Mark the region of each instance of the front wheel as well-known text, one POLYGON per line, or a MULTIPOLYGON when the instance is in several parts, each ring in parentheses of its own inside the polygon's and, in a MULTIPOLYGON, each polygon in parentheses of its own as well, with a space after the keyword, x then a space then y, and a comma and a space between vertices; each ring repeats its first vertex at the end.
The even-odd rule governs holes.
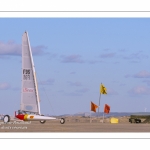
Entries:
POLYGON ((45 120, 41 120, 40 123, 43 124, 47 121, 45 120))
POLYGON ((63 118, 61 118, 60 121, 61 124, 64 124, 65 123, 65 119, 63 118))
POLYGON ((10 122, 10 116, 9 115, 5 115, 3 119, 3 122, 6 123, 10 122))

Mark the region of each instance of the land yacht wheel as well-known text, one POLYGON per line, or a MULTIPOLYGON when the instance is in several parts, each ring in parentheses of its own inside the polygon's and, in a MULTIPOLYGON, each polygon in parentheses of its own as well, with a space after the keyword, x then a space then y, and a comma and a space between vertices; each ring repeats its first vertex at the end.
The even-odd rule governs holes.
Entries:
POLYGON ((65 119, 63 118, 61 118, 60 121, 61 124, 64 124, 65 123, 65 119))
POLYGON ((3 122, 6 123, 10 122, 10 116, 9 115, 5 115, 3 119, 3 122))
MULTIPOLYGON (((47 121, 45 120, 41 120, 40 123, 43 124, 47 121)), ((45 115, 40 115, 43 116, 45 115)))
POLYGON ((40 123, 43 124, 47 121, 45 120, 41 120, 40 123))

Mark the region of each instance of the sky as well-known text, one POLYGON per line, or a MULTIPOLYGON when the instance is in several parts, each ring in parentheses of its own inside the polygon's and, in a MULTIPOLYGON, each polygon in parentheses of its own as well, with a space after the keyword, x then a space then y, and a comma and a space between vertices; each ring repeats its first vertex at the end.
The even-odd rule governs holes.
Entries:
POLYGON ((150 57, 149 53, 150 49, 150 18, 0 18, 0 66, 1 70, 0 77, 0 114, 14 114, 15 111, 20 109, 21 93, 21 48, 22 36, 25 31, 27 31, 29 36, 38 83, 40 98, 41 113, 46 114, 55 115, 72 114, 86 112, 90 112, 90 103, 91 101, 98 105, 100 93, 100 84, 102 83, 107 89, 107 95, 101 95, 100 104, 100 112, 104 112, 104 105, 107 104, 110 106, 110 112, 150 112, 150 57))

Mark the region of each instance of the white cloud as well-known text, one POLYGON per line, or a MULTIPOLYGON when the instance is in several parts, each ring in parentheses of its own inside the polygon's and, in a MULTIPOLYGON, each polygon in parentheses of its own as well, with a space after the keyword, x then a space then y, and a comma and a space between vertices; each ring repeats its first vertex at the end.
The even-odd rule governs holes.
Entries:
POLYGON ((0 54, 3 55, 21 55, 21 45, 19 44, 17 44, 13 41, 9 41, 6 43, 0 41, 0 54))
POLYGON ((145 95, 150 94, 150 88, 148 88, 144 86, 139 86, 135 87, 128 92, 133 95, 138 95, 136 94, 141 95, 145 95))
MULTIPOLYGON (((0 55, 17 55, 15 56, 21 55, 22 51, 21 44, 18 44, 13 41, 9 41, 5 43, 5 42, 0 41, 0 55)), ((38 55, 46 53, 43 51, 48 47, 46 47, 42 45, 38 45, 40 46, 31 47, 33 55, 38 55)))
POLYGON ((133 77, 138 78, 150 78, 150 73, 144 70, 145 71, 141 71, 133 76, 133 77))
POLYGON ((144 59, 148 58, 148 56, 144 54, 143 55, 143 51, 139 51, 135 53, 133 53, 127 56, 123 56, 124 59, 133 60, 137 60, 144 59))
POLYGON ((114 90, 110 88, 107 88, 107 94, 110 95, 118 95, 118 93, 114 90))
POLYGON ((45 54, 45 51, 43 50, 47 49, 47 47, 42 45, 38 45, 40 46, 31 47, 33 55, 38 55, 45 54))
POLYGON ((144 70, 142 71, 140 71, 140 72, 133 75, 127 74, 126 73, 125 78, 133 77, 134 78, 150 78, 150 73, 144 70))
POLYGON ((11 87, 10 84, 9 84, 5 82, 4 83, 0 83, 0 90, 7 90, 11 87))
POLYGON ((85 62, 82 60, 80 55, 70 55, 68 56, 61 56, 62 60, 61 62, 66 63, 81 63, 85 62))
MULTIPOLYGON (((130 63, 140 63, 141 61, 141 60, 149 58, 150 57, 143 52, 145 51, 136 51, 138 52, 127 54, 128 53, 123 53, 119 55, 118 54, 118 58, 124 59, 125 60, 129 62, 130 63)), ((119 52, 121 52, 120 49, 119 52)))

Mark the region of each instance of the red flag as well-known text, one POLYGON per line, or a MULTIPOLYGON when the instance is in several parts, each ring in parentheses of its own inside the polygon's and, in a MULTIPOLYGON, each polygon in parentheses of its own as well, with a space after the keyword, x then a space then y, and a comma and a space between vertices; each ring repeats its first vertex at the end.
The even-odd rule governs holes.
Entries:
POLYGON ((91 103, 91 111, 92 111, 96 112, 96 108, 98 108, 98 106, 92 102, 91 103))
POLYGON ((105 111, 103 112, 108 114, 110 110, 110 106, 106 104, 105 105, 104 110, 105 111))

